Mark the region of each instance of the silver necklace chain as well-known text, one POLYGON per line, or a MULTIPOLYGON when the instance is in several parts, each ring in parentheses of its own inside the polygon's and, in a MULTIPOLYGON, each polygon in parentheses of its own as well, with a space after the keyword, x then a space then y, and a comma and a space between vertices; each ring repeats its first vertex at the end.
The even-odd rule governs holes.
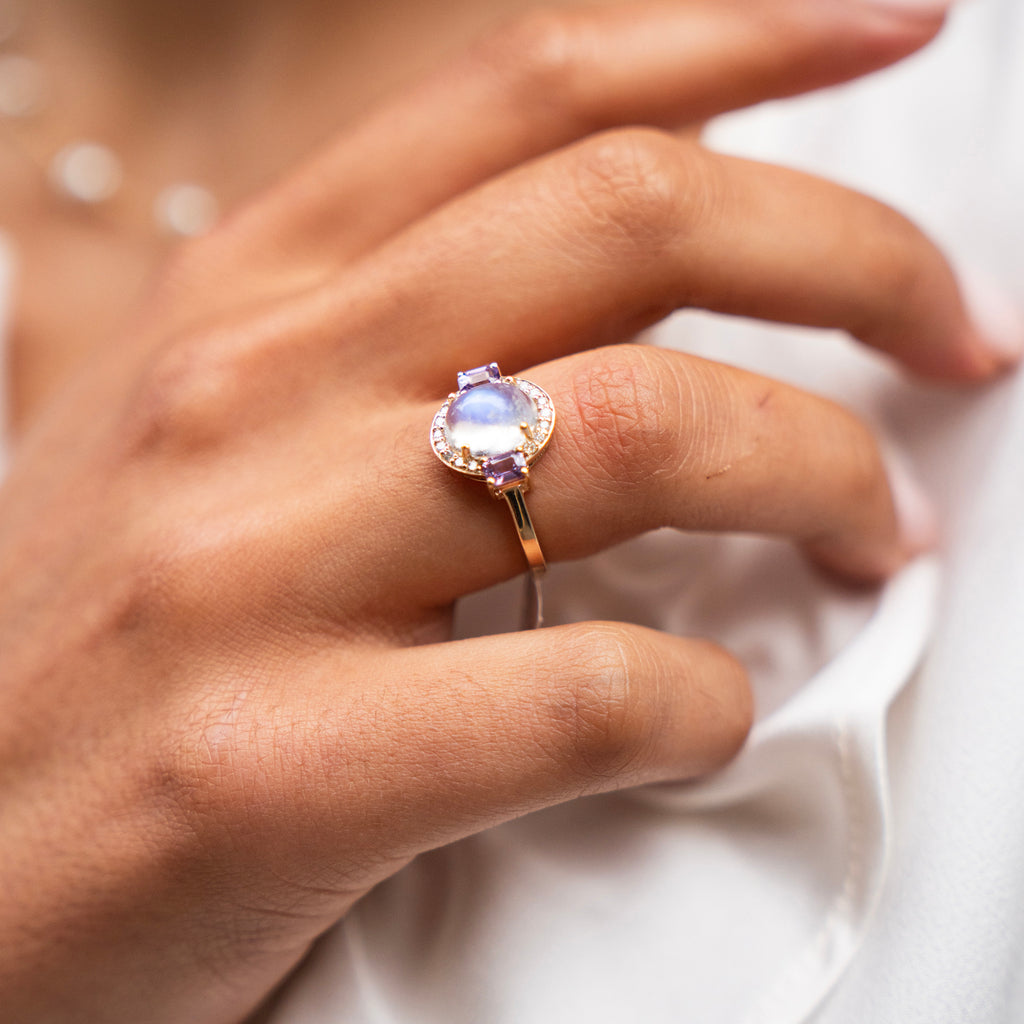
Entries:
MULTIPOLYGON (((25 146, 19 134, 19 127, 45 115, 50 101, 51 84, 46 70, 39 61, 18 50, 16 45, 22 21, 20 6, 12 0, 0 0, 0 124, 12 141, 37 167, 54 193, 81 206, 100 208, 120 193, 125 183, 124 162, 113 149, 98 140, 84 137, 70 140, 47 159, 41 160, 25 146)), ((207 232, 219 218, 219 205, 213 193, 203 185, 192 182, 172 182, 157 190, 152 200, 153 225, 161 233, 175 236, 195 236, 207 232)))

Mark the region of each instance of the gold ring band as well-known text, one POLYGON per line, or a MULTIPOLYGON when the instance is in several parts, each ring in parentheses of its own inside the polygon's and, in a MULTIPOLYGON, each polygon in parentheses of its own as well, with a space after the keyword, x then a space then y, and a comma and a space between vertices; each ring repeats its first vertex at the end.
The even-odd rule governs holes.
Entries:
POLYGON ((546 570, 546 562, 526 505, 523 487, 518 485, 500 492, 507 503, 511 512, 524 553, 533 573, 542 575, 546 570))

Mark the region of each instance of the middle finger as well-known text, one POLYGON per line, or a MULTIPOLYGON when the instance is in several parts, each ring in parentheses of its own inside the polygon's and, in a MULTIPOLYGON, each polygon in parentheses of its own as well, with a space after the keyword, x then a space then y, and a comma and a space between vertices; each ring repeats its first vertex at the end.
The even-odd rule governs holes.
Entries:
POLYGON ((606 133, 510 173, 432 215, 352 270, 362 308, 375 307, 377 322, 361 332, 373 351, 369 362, 401 387, 431 394, 446 386, 453 370, 497 359, 509 372, 568 352, 626 338, 677 308, 690 306, 763 319, 845 330, 925 376, 957 380, 985 377, 1008 362, 969 321, 950 267, 935 246, 905 218, 872 199, 805 174, 712 153, 695 144, 649 129, 606 133), (396 347, 393 340, 414 335, 422 344, 396 347))

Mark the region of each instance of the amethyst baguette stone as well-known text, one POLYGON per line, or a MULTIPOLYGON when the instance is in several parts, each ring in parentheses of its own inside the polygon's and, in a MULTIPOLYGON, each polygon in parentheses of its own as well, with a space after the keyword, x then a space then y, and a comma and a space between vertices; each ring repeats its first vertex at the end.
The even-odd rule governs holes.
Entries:
POLYGON ((483 464, 483 469, 486 481, 493 491, 503 491, 510 487, 523 485, 526 481, 528 476, 528 465, 526 457, 521 452, 511 452, 506 454, 493 457, 486 460, 483 464))
POLYGON ((500 381, 501 375, 497 362, 492 363, 466 371, 458 371, 457 376, 457 387, 460 392, 467 388, 491 381, 500 381))
POLYGON ((483 383, 473 384, 460 391, 450 404, 445 417, 444 431, 446 440, 454 451, 458 452, 467 447, 472 458, 481 459, 506 454, 516 450, 528 440, 521 426, 526 423, 531 432, 537 432, 538 414, 536 404, 517 387, 497 379, 489 378, 483 383))

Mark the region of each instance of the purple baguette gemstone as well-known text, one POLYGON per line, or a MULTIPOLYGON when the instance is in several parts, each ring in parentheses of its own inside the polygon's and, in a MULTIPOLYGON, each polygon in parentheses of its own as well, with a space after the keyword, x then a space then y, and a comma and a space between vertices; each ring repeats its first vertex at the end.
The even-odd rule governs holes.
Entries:
POLYGON ((527 478, 527 459, 522 453, 514 451, 487 459, 482 465, 488 484, 496 490, 501 490, 524 482, 527 478))
POLYGON ((500 381, 500 371, 497 363, 492 363, 466 371, 459 371, 457 375, 458 390, 461 391, 467 388, 492 381, 500 381))

